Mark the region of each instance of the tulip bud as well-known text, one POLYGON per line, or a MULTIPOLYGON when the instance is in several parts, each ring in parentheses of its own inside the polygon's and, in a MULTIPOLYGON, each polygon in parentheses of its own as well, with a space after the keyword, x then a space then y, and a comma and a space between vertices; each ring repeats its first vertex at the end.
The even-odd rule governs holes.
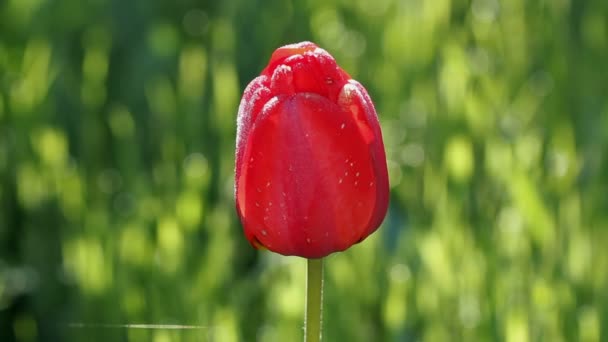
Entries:
POLYGON ((365 88, 340 68, 329 53, 309 41, 282 47, 274 52, 267 67, 246 87, 240 104, 237 121, 235 184, 236 207, 247 238, 255 248, 266 248, 276 253, 312 258, 321 258, 331 253, 344 250, 366 238, 379 227, 387 211, 389 191, 386 161, 380 126, 374 106, 365 88))

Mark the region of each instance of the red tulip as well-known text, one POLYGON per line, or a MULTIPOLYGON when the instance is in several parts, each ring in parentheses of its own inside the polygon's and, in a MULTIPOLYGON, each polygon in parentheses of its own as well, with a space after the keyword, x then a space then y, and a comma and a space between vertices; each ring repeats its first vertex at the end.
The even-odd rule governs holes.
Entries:
POLYGON ((295 255, 308 258, 321 258, 331 253, 344 250, 364 239, 379 227, 387 211, 389 190, 386 160, 379 122, 372 102, 365 88, 340 68, 329 53, 309 41, 281 47, 274 52, 268 65, 246 88, 239 107, 236 150, 235 187, 236 206, 247 238, 254 247, 267 249, 285 255, 295 255))

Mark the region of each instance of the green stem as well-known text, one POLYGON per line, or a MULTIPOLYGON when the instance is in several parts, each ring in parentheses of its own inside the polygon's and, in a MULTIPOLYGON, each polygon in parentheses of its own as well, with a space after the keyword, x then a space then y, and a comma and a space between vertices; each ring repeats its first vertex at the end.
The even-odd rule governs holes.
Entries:
POLYGON ((323 289, 323 258, 318 259, 308 259, 307 266, 307 293, 306 308, 305 331, 305 342, 317 342, 321 341, 322 313, 323 289))

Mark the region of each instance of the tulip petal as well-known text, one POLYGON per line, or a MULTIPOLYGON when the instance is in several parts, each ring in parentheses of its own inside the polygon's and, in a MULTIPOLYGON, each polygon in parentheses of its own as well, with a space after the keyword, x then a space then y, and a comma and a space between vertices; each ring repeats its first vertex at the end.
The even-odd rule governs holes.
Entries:
MULTIPOLYGON (((237 119, 237 132, 235 158, 235 180, 237 183, 240 178, 240 169, 239 165, 243 163, 242 159, 245 148, 245 144, 248 138, 251 128, 258 114, 271 96, 272 96, 267 86, 269 82, 267 76, 259 76, 251 82, 245 90, 239 108, 237 119)), ((238 190, 238 182, 235 186, 235 197, 238 190)), ((239 205, 237 201, 237 207, 239 205)))
POLYGON ((365 229, 372 216, 375 205, 377 188, 368 144, 358 128, 355 118, 348 112, 319 95, 307 93, 279 99, 267 106, 256 122, 247 145, 256 147, 245 152, 245 160, 249 161, 246 168, 241 174, 238 202, 244 218, 246 234, 251 241, 258 241, 269 249, 282 254, 309 257, 321 257, 335 251, 344 250, 368 235, 365 229), (255 198, 255 202, 246 199, 255 198))
POLYGON ((273 70, 287 58, 293 56, 303 55, 305 52, 313 51, 318 48, 315 44, 307 41, 298 43, 286 45, 279 48, 274 51, 267 67, 262 73, 266 75, 268 70, 273 70))
POLYGON ((354 111, 358 108, 362 110, 357 114, 361 114, 358 123, 364 121, 365 125, 360 126, 365 137, 371 135, 375 138, 370 141, 370 153, 373 159, 372 165, 373 165, 378 187, 376 206, 372 219, 369 224, 370 229, 369 234, 373 233, 381 223, 385 216, 388 208, 389 194, 389 189, 388 174, 386 162, 386 158, 379 121, 372 101, 364 87, 358 82, 351 79, 344 87, 340 96, 339 102, 342 107, 347 107, 354 111))

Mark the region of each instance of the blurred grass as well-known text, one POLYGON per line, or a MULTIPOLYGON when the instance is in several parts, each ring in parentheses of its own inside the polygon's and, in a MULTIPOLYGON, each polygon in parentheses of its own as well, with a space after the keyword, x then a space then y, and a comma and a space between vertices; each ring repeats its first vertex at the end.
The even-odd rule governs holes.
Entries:
POLYGON ((0 341, 236 341, 240 340, 289 341, 302 339, 305 261, 252 250, 245 240, 233 208, 232 188, 236 108, 243 88, 264 66, 276 46, 309 39, 325 47, 352 76, 365 84, 375 101, 383 126, 391 180, 391 209, 381 229, 362 244, 326 260, 325 335, 328 341, 608 341, 608 157, 608 3, 600 0, 574 1, 473 0, 229 1, 8 0, 0 4, 0 341), (111 328, 100 325, 137 323, 199 325, 201 330, 156 330, 111 328), (87 328, 70 328, 69 323, 92 324, 87 328))

